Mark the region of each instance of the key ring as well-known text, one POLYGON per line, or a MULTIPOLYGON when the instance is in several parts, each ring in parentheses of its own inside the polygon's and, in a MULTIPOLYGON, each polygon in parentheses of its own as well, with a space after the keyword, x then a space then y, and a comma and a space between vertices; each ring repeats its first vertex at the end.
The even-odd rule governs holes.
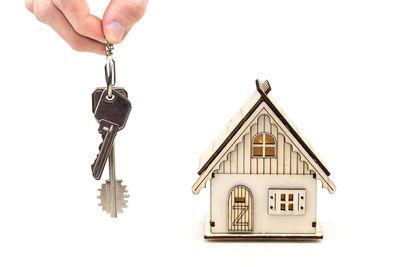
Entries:
POLYGON ((104 39, 104 43, 106 50, 107 57, 108 56, 112 56, 113 54, 114 47, 113 44, 109 44, 107 40, 108 39, 104 39))
POLYGON ((113 94, 112 92, 114 84, 115 86, 116 80, 116 73, 115 62, 113 59, 113 48, 114 50, 113 44, 109 44, 105 38, 104 42, 107 58, 106 56, 105 74, 105 78, 107 86, 108 94, 108 98, 111 99, 113 98, 113 94))

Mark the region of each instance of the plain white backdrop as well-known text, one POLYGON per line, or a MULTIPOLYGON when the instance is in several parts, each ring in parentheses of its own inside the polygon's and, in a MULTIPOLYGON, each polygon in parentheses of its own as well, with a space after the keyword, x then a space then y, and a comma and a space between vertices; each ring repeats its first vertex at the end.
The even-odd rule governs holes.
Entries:
MULTIPOLYGON (((0 266, 281 266, 396 265, 398 261, 400 194, 399 152, 400 22, 399 1, 322 1, 150 0, 146 16, 133 29, 122 45, 116 46, 117 85, 126 87, 134 108, 127 126, 118 136, 116 142, 117 176, 129 187, 129 208, 117 219, 112 219, 98 207, 97 191, 102 182, 92 179, 90 169, 101 139, 91 111, 91 93, 96 86, 104 86, 104 57, 74 52, 47 26, 38 22, 25 8, 23 1, 3 1, 0 8, 1 90, 0 116, 1 120, 0 163, 0 266), (317 217, 325 235, 321 242, 207 242, 203 240, 204 217, 209 207, 209 187, 194 196, 190 188, 197 178, 198 158, 234 114, 254 91, 256 78, 271 81, 271 94, 323 158, 337 187, 337 194, 330 195, 319 183, 317 217)), ((101 17, 107 1, 91 0, 92 13, 101 17)))

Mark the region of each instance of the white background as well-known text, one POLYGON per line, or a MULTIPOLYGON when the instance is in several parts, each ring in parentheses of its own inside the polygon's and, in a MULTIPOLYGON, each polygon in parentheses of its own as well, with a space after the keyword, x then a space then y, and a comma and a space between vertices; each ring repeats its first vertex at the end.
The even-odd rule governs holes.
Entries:
MULTIPOLYGON (((91 178, 90 166, 95 158, 100 138, 91 110, 91 92, 97 86, 104 86, 104 57, 72 51, 48 26, 41 24, 26 10, 22 1, 2 1, 0 9, 1 82, 0 201, 0 266, 286 266, 395 265, 398 260, 400 189, 399 159, 400 21, 398 1, 322 1, 150 0, 147 13, 122 44, 116 47, 117 84, 128 89, 134 107, 128 125, 116 138, 117 175, 129 187, 129 208, 117 219, 111 219, 98 207, 97 190, 102 183, 91 178), (270 80, 272 88, 271 94, 323 158, 337 187, 337 194, 330 195, 326 189, 318 188, 318 220, 326 235, 321 242, 207 242, 202 239, 204 218, 209 206, 209 187, 194 196, 190 188, 197 178, 198 158, 229 120, 253 92, 256 78, 270 80)), ((91 0, 93 13, 101 16, 108 1, 91 0)))

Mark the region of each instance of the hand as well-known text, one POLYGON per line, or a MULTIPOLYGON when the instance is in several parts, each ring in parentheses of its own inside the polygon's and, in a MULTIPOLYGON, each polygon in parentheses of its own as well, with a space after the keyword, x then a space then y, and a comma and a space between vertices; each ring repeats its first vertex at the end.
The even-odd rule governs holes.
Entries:
POLYGON ((50 26, 75 50, 85 52, 92 52, 101 54, 105 54, 104 37, 112 44, 118 44, 124 39, 131 28, 144 14, 147 4, 147 0, 112 0, 106 10, 103 16, 103 20, 91 14, 86 0, 25 0, 25 4, 28 10, 35 14, 36 18, 40 21, 50 26))

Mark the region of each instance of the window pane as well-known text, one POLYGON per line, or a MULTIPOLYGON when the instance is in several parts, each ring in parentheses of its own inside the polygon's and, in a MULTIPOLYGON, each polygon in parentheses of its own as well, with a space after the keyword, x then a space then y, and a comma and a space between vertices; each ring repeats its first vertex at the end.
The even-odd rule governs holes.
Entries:
POLYGON ((263 148, 261 147, 253 147, 253 156, 263 156, 263 148))
POLYGON ((268 144, 273 144, 275 143, 274 139, 271 135, 267 134, 265 134, 265 143, 268 144))
POLYGON ((260 134, 256 136, 253 141, 254 144, 263 144, 263 134, 260 134))
POLYGON ((235 197, 234 200, 235 203, 245 203, 245 197, 235 197))
POLYGON ((306 208, 306 189, 284 188, 280 188, 278 189, 268 189, 268 197, 267 195, 268 202, 268 206, 265 207, 268 212, 268 214, 275 215, 300 215, 305 214, 306 208), (300 198, 303 197, 303 199, 300 198))
POLYGON ((265 147, 265 156, 274 156, 275 154, 275 147, 265 147))

